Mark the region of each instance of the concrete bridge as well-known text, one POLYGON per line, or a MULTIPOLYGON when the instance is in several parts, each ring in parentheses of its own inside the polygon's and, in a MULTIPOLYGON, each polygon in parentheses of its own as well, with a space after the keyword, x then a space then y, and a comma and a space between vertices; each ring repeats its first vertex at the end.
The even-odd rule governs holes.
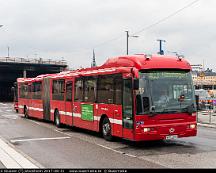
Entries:
POLYGON ((4 57, 0 57, 0 101, 12 101, 13 99, 13 93, 11 92, 11 88, 18 77, 34 77, 41 74, 53 73, 57 73, 62 71, 66 69, 68 67, 67 66, 66 62, 61 60, 62 61, 43 60, 42 58, 38 59, 28 59, 22 58, 4 57))

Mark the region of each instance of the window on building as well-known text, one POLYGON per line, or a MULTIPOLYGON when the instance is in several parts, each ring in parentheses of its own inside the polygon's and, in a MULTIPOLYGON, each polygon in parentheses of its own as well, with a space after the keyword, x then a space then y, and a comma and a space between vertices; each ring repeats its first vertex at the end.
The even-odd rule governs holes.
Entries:
POLYGON ((55 100, 64 100, 65 88, 65 81, 64 79, 60 79, 58 80, 53 80, 52 96, 52 99, 55 100))

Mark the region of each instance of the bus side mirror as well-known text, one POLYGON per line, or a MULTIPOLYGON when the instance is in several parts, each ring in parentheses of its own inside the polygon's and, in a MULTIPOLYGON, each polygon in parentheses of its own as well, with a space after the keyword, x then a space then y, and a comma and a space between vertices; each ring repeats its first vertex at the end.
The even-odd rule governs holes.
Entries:
POLYGON ((134 83, 133 88, 134 90, 138 90, 139 88, 139 79, 134 79, 134 83))

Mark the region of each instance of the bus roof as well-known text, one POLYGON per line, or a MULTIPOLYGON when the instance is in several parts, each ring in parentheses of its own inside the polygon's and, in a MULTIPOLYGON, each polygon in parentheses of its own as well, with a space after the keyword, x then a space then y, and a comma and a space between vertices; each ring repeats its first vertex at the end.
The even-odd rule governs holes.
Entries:
POLYGON ((153 55, 149 56, 144 54, 143 55, 123 56, 120 57, 110 58, 101 66, 102 68, 115 67, 134 67, 138 69, 139 70, 144 69, 142 70, 149 69, 174 69, 191 70, 191 67, 189 63, 185 59, 178 57, 174 56, 158 55, 153 55))
POLYGON ((72 71, 65 71, 55 74, 46 74, 40 75, 35 78, 20 78, 16 81, 21 82, 28 82, 39 81, 43 79, 44 77, 57 78, 76 76, 83 76, 103 74, 109 74, 123 72, 130 72, 131 68, 136 68, 137 70, 162 69, 176 69, 187 70, 191 70, 191 67, 189 63, 185 59, 178 57, 174 56, 158 55, 153 55, 149 56, 144 54, 139 54, 141 55, 122 56, 111 58, 108 59, 103 65, 95 67, 90 68, 80 69, 72 71))

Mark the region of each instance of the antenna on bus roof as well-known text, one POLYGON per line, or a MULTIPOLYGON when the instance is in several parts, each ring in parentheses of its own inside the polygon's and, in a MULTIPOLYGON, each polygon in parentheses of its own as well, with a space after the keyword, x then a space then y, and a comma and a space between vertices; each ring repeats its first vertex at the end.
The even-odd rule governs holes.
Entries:
POLYGON ((145 54, 147 55, 144 55, 146 59, 146 60, 150 60, 152 57, 153 56, 149 54, 145 54))
POLYGON ((178 60, 181 61, 182 61, 182 60, 184 57, 184 55, 177 55, 178 60))

